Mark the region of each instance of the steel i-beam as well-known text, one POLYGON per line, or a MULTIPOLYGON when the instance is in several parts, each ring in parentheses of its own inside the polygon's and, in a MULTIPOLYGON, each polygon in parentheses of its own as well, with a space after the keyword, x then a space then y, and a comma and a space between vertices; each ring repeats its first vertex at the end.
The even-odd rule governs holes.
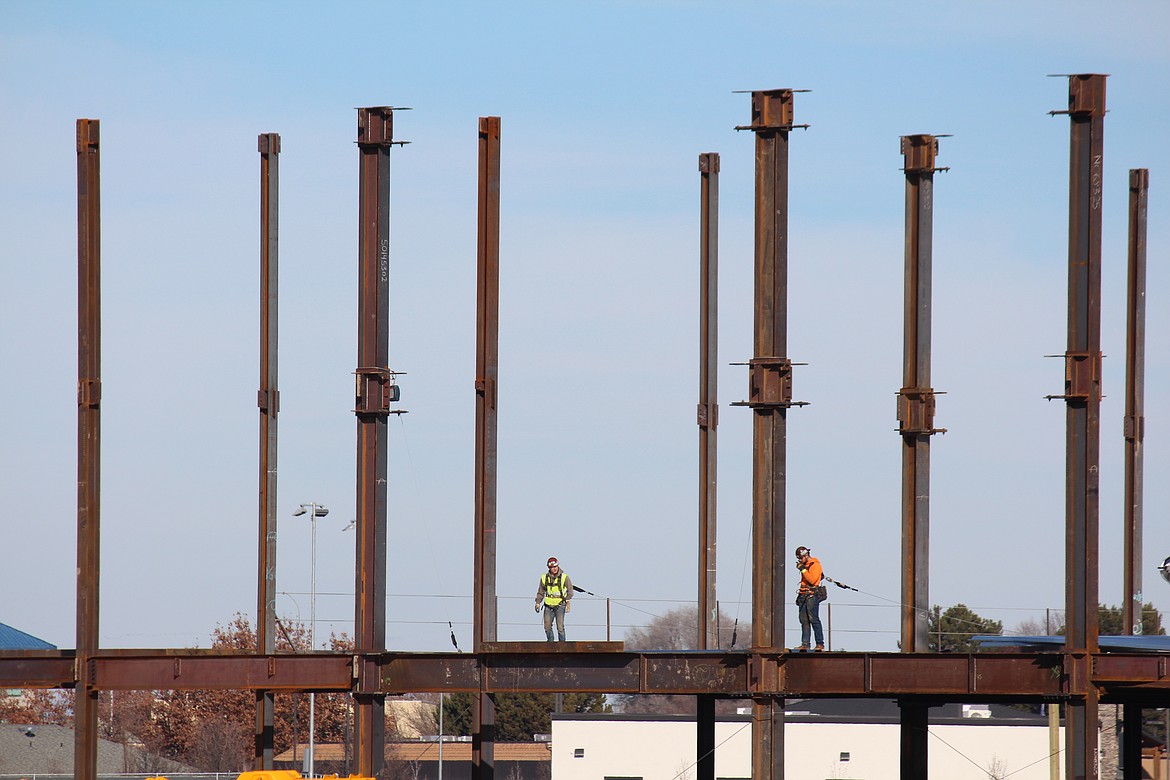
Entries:
MULTIPOLYGON (((753 647, 766 650, 784 645, 784 623, 786 443, 786 420, 792 397, 792 363, 787 353, 788 197, 788 139, 793 126, 793 89, 752 91, 752 124, 736 129, 750 129, 755 135, 755 212, 754 357, 749 364, 749 399, 745 402, 753 411, 753 647)), ((753 703, 753 777, 759 780, 782 780, 784 760, 783 700, 761 696, 753 703)))
MULTIPOLYGON (((475 479, 474 641, 476 653, 481 651, 485 642, 495 642, 497 637, 496 550, 497 418, 499 264, 500 155, 500 117, 480 117, 479 122, 479 156, 477 240, 477 313, 475 479)), ((491 694, 482 691, 475 698, 472 728, 472 775, 475 780, 490 780, 494 775, 495 706, 491 694)))
POLYGON ((932 252, 933 187, 938 141, 934 135, 911 135, 900 138, 906 181, 905 196, 904 352, 903 385, 898 394, 897 415, 902 442, 902 601, 901 646, 903 652, 928 652, 927 616, 930 606, 928 594, 929 570, 929 517, 930 437, 939 430, 934 427, 935 393, 931 385, 932 252))
MULTIPOLYGON (((934 426, 935 396, 930 377, 931 347, 932 293, 933 184, 938 146, 937 136, 921 134, 901 137, 905 176, 904 335, 903 385, 898 394, 897 415, 902 443, 902 594, 901 647, 904 653, 928 652, 929 515, 930 437, 937 431, 934 426)), ((900 776, 908 780, 925 777, 929 750, 927 724, 928 704, 916 699, 900 699, 900 776)))
POLYGON ((97 780, 97 757, 98 693, 91 683, 89 660, 97 654, 99 642, 100 484, 101 313, 100 306, 100 128, 98 120, 78 119, 76 125, 76 142, 78 185, 78 335, 77 558, 76 673, 74 775, 81 780, 97 780))
POLYGON ((1147 169, 1131 169, 1129 173, 1129 202, 1126 391, 1124 426, 1125 499, 1124 516, 1124 582, 1123 618, 1127 633, 1139 636, 1142 632, 1142 556, 1145 329, 1146 249, 1149 173, 1147 169))
MULTIPOLYGON (((1137 635, 1143 634, 1142 553, 1143 523, 1143 469, 1146 255, 1146 245, 1149 175, 1147 169, 1130 169, 1129 174, 1129 203, 1127 315, 1126 392, 1124 424, 1125 447, 1124 452, 1124 577, 1123 618, 1126 634, 1137 635)), ((1125 780, 1141 777, 1141 708, 1139 704, 1125 703, 1123 718, 1123 766, 1125 780)))
POLYGON ((1099 468, 1101 377, 1100 324, 1103 128, 1106 100, 1106 76, 1097 74, 1069 75, 1069 103, 1067 113, 1071 121, 1070 152, 1068 328, 1065 373, 1066 431, 1066 651, 1074 661, 1072 687, 1085 696, 1069 703, 1066 718, 1066 777, 1070 780, 1095 780, 1098 776, 1098 691, 1088 680, 1090 655, 1098 650, 1098 590, 1099 468))
MULTIPOLYGON (((717 435, 718 413, 717 391, 718 229, 718 187, 720 156, 714 152, 699 154, 700 188, 700 346, 698 422, 699 432, 699 538, 698 605, 699 611, 698 648, 705 650, 719 648, 716 590, 716 545, 717 435)), ((715 698, 701 694, 697 699, 697 780, 715 780, 715 698)))
POLYGON ((716 546, 717 442, 718 404, 717 400, 718 334, 718 189, 720 158, 718 153, 699 154, 700 188, 700 339, 699 390, 697 418, 699 433, 699 538, 698 604, 700 616, 698 646, 701 650, 718 648, 716 604, 716 546))
MULTIPOLYGON (((260 387, 258 391, 259 425, 259 513, 257 616, 257 647, 260 653, 275 654, 276 543, 277 539, 277 418, 279 405, 278 382, 278 184, 280 137, 276 132, 258 135, 258 151, 260 155, 260 309, 260 387)), ((274 697, 272 691, 257 691, 254 751, 254 765, 257 770, 271 769, 274 756, 274 697)))
MULTIPOLYGON (((390 152, 393 142, 392 107, 358 108, 359 188, 358 348, 354 413, 357 419, 356 592, 355 649, 359 654, 383 652, 385 646, 386 567, 387 421, 396 388, 388 365, 389 337, 389 238, 390 152)), ((376 669, 365 662, 357 674, 355 704, 356 774, 379 777, 384 767, 385 698, 376 679, 376 669)))

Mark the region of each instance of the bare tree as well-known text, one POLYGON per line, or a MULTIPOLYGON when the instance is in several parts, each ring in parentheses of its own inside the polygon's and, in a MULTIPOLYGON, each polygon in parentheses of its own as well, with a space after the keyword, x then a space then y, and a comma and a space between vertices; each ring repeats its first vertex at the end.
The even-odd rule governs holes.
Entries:
MULTIPOLYGON (((625 634, 625 647, 632 650, 688 650, 697 648, 700 621, 697 606, 685 606, 670 611, 653 619, 646 626, 632 629, 625 634)), ((696 711, 696 697, 688 695, 643 695, 621 694, 614 697, 617 709, 629 713, 693 715, 696 711)), ((721 612, 718 618, 720 649, 745 648, 750 644, 751 624, 738 624, 721 612)), ((719 700, 716 711, 726 714, 734 713, 740 704, 737 700, 719 700)))
POLYGON ((1007 763, 996 755, 993 754, 986 770, 989 780, 1003 780, 1009 775, 1007 763))

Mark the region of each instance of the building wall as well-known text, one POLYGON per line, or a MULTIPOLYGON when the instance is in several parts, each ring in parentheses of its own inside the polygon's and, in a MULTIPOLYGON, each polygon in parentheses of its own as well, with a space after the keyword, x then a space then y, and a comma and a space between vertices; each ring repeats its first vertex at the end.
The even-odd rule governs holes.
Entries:
MULTIPOLYGON (((609 778, 639 778, 647 780, 695 780, 695 723, 682 721, 554 720, 552 740, 552 780, 605 780, 609 778)), ((785 727, 785 780, 899 780, 899 725, 893 724, 789 723, 785 727)), ((1012 780, 1049 780, 1048 729, 1036 726, 931 725, 928 746, 929 776, 954 780, 987 780, 994 769, 998 778, 1010 773, 1012 780)), ((751 727, 749 722, 718 722, 716 726, 716 778, 751 778, 751 727)))

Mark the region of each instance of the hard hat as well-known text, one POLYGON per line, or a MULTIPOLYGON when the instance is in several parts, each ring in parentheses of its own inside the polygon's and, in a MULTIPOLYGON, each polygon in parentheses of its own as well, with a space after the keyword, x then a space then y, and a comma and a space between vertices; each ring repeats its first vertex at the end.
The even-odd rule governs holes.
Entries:
POLYGON ((1163 578, 1168 582, 1170 582, 1170 557, 1167 557, 1163 562, 1159 569, 1163 578))
POLYGON ((810 548, 802 546, 795 549, 795 557, 799 559, 803 556, 811 552, 810 548))
POLYGON ((547 561, 547 565, 550 566, 557 565, 558 561, 556 557, 550 557, 547 561))

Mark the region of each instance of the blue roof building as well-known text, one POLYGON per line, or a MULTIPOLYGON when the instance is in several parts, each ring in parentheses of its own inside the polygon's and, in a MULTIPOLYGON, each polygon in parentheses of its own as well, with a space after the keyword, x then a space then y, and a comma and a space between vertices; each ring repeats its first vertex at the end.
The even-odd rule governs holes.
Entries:
POLYGON ((55 645, 0 622, 0 650, 53 650, 58 649, 55 645))

